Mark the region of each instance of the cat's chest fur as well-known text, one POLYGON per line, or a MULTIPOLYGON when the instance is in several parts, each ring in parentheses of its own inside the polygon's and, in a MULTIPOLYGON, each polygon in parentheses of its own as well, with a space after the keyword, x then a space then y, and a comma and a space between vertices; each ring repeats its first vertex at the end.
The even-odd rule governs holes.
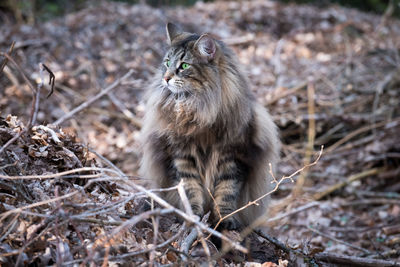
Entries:
POLYGON ((209 134, 205 134, 191 138, 175 138, 168 150, 171 157, 171 159, 180 158, 182 157, 191 159, 194 163, 191 167, 199 174, 203 187, 213 192, 214 190, 216 179, 219 175, 221 167, 221 162, 229 158, 234 158, 239 156, 239 154, 243 154, 244 151, 239 152, 237 147, 233 144, 228 144, 224 142, 218 141, 218 137, 210 130, 209 134))

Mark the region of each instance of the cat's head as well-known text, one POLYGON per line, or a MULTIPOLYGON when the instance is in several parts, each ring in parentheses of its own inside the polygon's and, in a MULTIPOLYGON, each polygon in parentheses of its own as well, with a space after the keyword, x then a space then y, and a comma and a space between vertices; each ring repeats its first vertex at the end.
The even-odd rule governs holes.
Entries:
POLYGON ((162 87, 167 89, 174 94, 178 94, 197 95, 212 90, 218 89, 219 77, 217 63, 217 59, 219 55, 219 45, 209 34, 198 35, 180 31, 176 25, 169 23, 166 26, 168 41, 170 46, 163 60, 161 69, 162 75, 161 83, 162 87))

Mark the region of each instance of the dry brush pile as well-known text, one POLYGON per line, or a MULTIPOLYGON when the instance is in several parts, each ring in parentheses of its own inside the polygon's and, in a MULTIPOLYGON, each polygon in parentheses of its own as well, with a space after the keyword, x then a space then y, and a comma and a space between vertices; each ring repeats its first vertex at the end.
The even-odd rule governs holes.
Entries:
POLYGON ((267 1, 202 3, 190 8, 156 9, 140 5, 129 6, 121 3, 106 3, 37 25, 16 25, 3 13, 0 29, 0 150, 0 263, 25 265, 70 264, 173 264, 207 262, 225 264, 265 262, 265 266, 307 264, 315 266, 354 264, 369 266, 399 266, 400 243, 400 22, 388 16, 379 16, 333 6, 326 8, 297 5, 285 5, 267 1), (175 210, 141 185, 144 181, 135 175, 140 157, 140 146, 138 139, 144 107, 142 98, 166 48, 164 26, 168 20, 182 25, 187 31, 208 32, 232 46, 248 73, 251 86, 257 97, 270 111, 280 130, 283 143, 282 155, 276 178, 302 170, 291 183, 285 178, 274 193, 269 235, 252 233, 243 243, 239 232, 223 233, 224 246, 234 246, 230 253, 222 254, 206 237, 211 233, 220 235, 207 226, 206 221, 198 222, 185 211, 175 210), (319 161, 311 167, 302 169, 316 159, 322 144, 325 148, 319 161), (48 98, 52 87, 48 83, 52 73, 55 78, 54 90, 48 98))

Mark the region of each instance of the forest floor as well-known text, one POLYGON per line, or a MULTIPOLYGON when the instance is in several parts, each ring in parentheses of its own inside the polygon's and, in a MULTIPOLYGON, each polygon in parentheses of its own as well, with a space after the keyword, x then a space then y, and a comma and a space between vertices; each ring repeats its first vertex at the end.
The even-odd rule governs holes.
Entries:
POLYGON ((229 265, 258 262, 268 266, 348 266, 400 266, 400 21, 386 16, 379 16, 336 6, 320 7, 255 0, 247 2, 220 2, 184 7, 157 9, 148 6, 106 2, 47 22, 34 25, 18 24, 0 12, 0 92, 0 265, 39 266, 53 264, 133 265, 198 263, 208 261, 212 264, 229 265), (190 225, 191 217, 184 212, 186 223, 182 225, 174 216, 177 212, 168 208, 157 200, 153 210, 143 211, 143 203, 153 194, 139 186, 144 182, 137 175, 140 153, 139 135, 144 109, 143 96, 166 48, 165 24, 168 20, 174 22, 187 31, 200 33, 207 32, 224 41, 233 48, 247 73, 251 87, 260 102, 267 107, 279 128, 283 146, 275 177, 287 176, 315 162, 290 179, 284 179, 272 196, 268 235, 277 238, 280 242, 253 234, 239 245, 239 233, 228 231, 226 245, 235 244, 236 248, 224 254, 205 238, 211 230, 204 221, 190 225), (194 225, 203 232, 203 237, 190 248, 184 246, 194 225), (49 75, 42 63, 55 75, 54 92, 50 95, 49 75), (15 141, 6 145, 13 136, 15 141), (71 113, 78 106, 79 112, 71 113))

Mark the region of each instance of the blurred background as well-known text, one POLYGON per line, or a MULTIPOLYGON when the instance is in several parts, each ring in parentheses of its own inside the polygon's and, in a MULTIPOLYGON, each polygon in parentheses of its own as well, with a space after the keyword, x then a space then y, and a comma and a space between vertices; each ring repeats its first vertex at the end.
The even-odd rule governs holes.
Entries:
MULTIPOLYGON (((19 22, 25 22, 32 23, 36 20, 41 21, 59 16, 64 15, 70 12, 76 11, 88 6, 99 5, 100 1, 90 0, 73 0, 69 1, 57 0, 2 0, 0 3, 0 9, 10 14, 19 22)), ((322 7, 334 4, 356 8, 365 11, 380 14, 384 13, 388 8, 388 7, 393 9, 393 13, 396 17, 400 15, 399 0, 277 0, 286 3, 295 3, 310 4, 322 7)), ((177 6, 177 5, 188 6, 194 5, 197 2, 209 2, 224 1, 222 0, 205 0, 201 1, 197 0, 112 0, 116 2, 122 2, 132 4, 147 4, 154 7, 177 6)), ((237 0, 237 2, 241 2, 241 0, 237 0)))

